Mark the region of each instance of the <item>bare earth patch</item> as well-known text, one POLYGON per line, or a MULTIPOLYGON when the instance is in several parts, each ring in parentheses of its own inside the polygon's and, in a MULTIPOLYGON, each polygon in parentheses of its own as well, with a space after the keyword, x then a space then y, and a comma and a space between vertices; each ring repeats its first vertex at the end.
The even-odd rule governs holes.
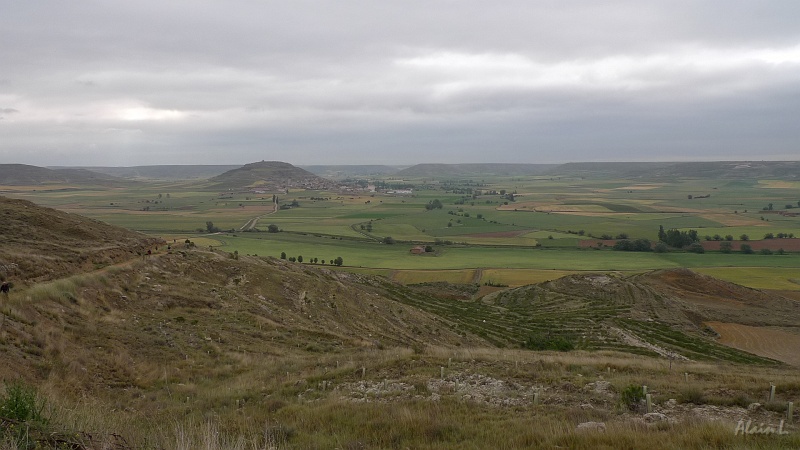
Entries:
POLYGON ((706 324, 716 331, 720 336, 719 343, 751 353, 781 361, 796 366, 800 366, 800 335, 784 331, 761 327, 756 327, 733 323, 707 322, 706 324))
POLYGON ((759 186, 757 186, 761 188, 780 189, 794 189, 798 187, 798 183, 793 181, 771 180, 759 180, 759 186))
POLYGON ((616 244, 617 240, 613 239, 609 240, 597 239, 583 239, 585 240, 580 240, 578 244, 580 248, 601 247, 605 246, 606 247, 612 247, 616 244))
POLYGON ((470 237, 477 238, 510 238, 517 237, 521 236, 530 232, 530 230, 517 230, 513 231, 493 232, 470 234, 464 236, 470 237))
POLYGON ((656 184, 640 184, 628 186, 617 188, 614 190, 649 190, 654 189, 665 186, 667 185, 664 183, 660 183, 656 184))

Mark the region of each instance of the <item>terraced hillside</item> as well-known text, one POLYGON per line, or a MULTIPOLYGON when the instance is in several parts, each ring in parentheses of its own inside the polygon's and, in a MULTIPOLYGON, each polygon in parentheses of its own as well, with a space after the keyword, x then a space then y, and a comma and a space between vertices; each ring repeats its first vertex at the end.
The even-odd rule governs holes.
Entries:
MULTIPOLYGON (((684 269, 654 271, 646 274, 625 277, 612 274, 571 275, 551 282, 500 291, 482 298, 453 301, 451 295, 406 297, 411 304, 454 321, 454 328, 479 335, 502 347, 525 347, 533 349, 562 349, 613 350, 666 357, 671 359, 722 360, 750 363, 771 364, 776 362, 720 344, 715 331, 704 323, 716 319, 743 324, 793 327, 797 333, 798 302, 792 300, 707 277, 684 269)), ((423 285, 416 290, 431 293, 423 285)))

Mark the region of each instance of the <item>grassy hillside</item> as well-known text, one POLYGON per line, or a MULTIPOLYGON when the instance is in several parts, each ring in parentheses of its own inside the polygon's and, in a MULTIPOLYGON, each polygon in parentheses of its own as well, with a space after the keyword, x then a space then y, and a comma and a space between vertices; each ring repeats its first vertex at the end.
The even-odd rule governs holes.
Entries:
POLYGON ((37 206, 31 202, 0 197, 0 220, 3 224, 2 241, 0 248, 0 278, 19 284, 26 284, 59 278, 131 259, 158 245, 159 240, 77 215, 37 206))
POLYGON ((0 164, 0 185, 20 186, 33 185, 43 185, 65 183, 99 186, 105 186, 120 185, 126 183, 122 179, 109 175, 78 168, 52 169, 21 164, 0 164))
POLYGON ((0 212, 4 225, 0 263, 14 284, 9 296, 0 296, 0 375, 6 386, 0 394, 0 448, 150 449, 463 448, 738 448, 798 448, 797 416, 784 424, 787 435, 740 436, 733 433, 738 420, 775 425, 786 416, 787 402, 800 400, 800 379, 795 368, 776 361, 796 347, 789 341, 758 341, 773 350, 763 355, 740 341, 725 347, 716 338, 732 331, 797 333, 798 302, 769 292, 746 288, 681 269, 626 275, 607 273, 571 275, 545 283, 509 288, 445 283, 404 286, 387 279, 265 257, 209 250, 207 246, 181 240, 167 247, 136 233, 20 200, 1 199, 0 212), (7 405, 22 403, 41 413, 12 416, 7 405), (653 397, 649 416, 643 397, 642 384, 653 397), (777 389, 774 402, 764 400, 771 383, 777 389))

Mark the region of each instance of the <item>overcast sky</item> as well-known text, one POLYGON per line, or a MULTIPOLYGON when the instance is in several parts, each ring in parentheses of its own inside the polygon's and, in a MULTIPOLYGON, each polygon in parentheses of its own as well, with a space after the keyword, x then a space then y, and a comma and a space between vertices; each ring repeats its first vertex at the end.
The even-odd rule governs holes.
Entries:
POLYGON ((298 164, 394 164, 478 162, 558 163, 572 161, 711 160, 800 159, 800 2, 796 0, 542 1, 376 1, 143 0, 131 1, 0 0, 0 163, 54 165, 242 164, 262 160, 278 160, 298 164))

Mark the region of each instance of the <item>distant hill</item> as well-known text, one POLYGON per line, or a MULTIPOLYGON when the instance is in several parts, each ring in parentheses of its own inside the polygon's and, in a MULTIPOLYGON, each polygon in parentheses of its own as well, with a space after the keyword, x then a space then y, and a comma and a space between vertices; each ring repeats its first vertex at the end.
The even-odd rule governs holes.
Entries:
POLYGON ((472 163, 468 164, 420 164, 398 171, 395 175, 410 177, 441 177, 490 175, 501 176, 513 176, 536 175, 541 174, 557 166, 553 164, 521 164, 489 163, 483 164, 472 163))
POLYGON ((544 173, 548 175, 580 177, 625 177, 636 178, 652 173, 657 170, 673 166, 676 163, 660 162, 575 162, 558 165, 551 168, 544 173))
POLYGON ((566 163, 550 169, 545 174, 558 176, 605 177, 626 178, 646 178, 650 179, 667 178, 768 178, 795 179, 800 178, 800 161, 718 161, 716 162, 594 162, 566 163))
POLYGON ((676 163, 671 166, 656 170, 653 176, 677 176, 707 178, 769 178, 773 177, 784 179, 789 178, 796 179, 800 178, 800 161, 725 161, 723 162, 686 162, 676 163))
POLYGON ((176 180, 207 179, 221 174, 227 171, 242 167, 239 165, 152 165, 148 166, 116 167, 76 167, 79 169, 86 169, 94 172, 127 179, 144 180, 176 180))
POLYGON ((209 179, 218 188, 230 189, 251 188, 261 188, 267 190, 281 190, 291 188, 324 189, 332 188, 334 183, 288 163, 273 161, 262 161, 245 165, 209 179))
POLYGON ((100 185, 112 185, 126 182, 127 181, 116 177, 84 169, 74 168, 54 169, 22 164, 0 164, 0 185, 37 185, 66 183, 100 185))
POLYGON ((299 166, 302 168, 316 175, 330 179, 343 179, 351 177, 359 177, 392 175, 406 166, 369 165, 311 165, 309 166, 299 166))

